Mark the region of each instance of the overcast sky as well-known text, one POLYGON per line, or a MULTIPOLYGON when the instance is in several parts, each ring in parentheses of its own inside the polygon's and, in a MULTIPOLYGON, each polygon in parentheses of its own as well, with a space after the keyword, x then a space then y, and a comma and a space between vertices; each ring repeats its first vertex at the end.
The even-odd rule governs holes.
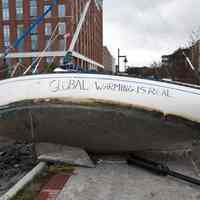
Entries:
POLYGON ((158 61, 163 54, 170 54, 179 47, 186 45, 192 31, 196 29, 200 26, 200 0, 104 0, 104 44, 108 47, 115 58, 117 57, 117 48, 120 47, 122 54, 128 55, 129 65, 138 66, 148 65, 155 60, 158 61))

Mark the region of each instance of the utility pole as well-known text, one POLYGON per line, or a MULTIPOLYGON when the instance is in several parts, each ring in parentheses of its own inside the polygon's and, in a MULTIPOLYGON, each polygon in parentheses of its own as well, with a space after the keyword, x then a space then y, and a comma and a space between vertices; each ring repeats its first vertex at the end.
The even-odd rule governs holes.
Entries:
POLYGON ((125 72, 126 70, 126 65, 128 61, 127 58, 128 57, 124 55, 120 55, 120 50, 118 47, 118 65, 117 66, 116 73, 119 73, 120 71, 120 58, 124 58, 125 68, 125 72))
POLYGON ((119 58, 120 54, 120 49, 118 47, 118 62, 116 70, 116 74, 117 73, 119 72, 120 64, 120 56, 119 58))

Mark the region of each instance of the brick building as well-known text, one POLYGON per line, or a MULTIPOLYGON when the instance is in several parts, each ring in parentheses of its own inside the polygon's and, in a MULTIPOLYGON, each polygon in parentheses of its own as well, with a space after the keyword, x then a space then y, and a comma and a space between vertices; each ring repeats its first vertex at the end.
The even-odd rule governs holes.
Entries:
POLYGON ((191 47, 191 60, 195 68, 200 72, 200 40, 199 40, 192 46, 191 47))
POLYGON ((170 78, 175 81, 185 82, 188 83, 195 84, 199 84, 199 81, 195 73, 190 66, 185 57, 184 54, 188 57, 196 69, 199 66, 195 63, 199 58, 197 54, 198 47, 197 49, 196 45, 195 47, 186 48, 182 49, 182 48, 176 50, 176 51, 169 55, 166 55, 162 56, 162 68, 167 72, 164 78, 170 78))
POLYGON ((103 63, 104 69, 106 73, 115 73, 115 60, 114 58, 106 46, 104 46, 103 49, 103 63))
MULTIPOLYGON (((44 49, 47 45, 56 27, 57 27, 55 34, 56 36, 54 41, 43 56, 39 70, 41 73, 45 64, 53 62, 57 64, 61 63, 66 52, 70 44, 84 9, 88 1, 89 0, 59 0, 57 5, 55 5, 53 9, 45 18, 20 45, 17 49, 12 49, 11 53, 8 55, 7 64, 12 66, 19 62, 26 66, 28 66, 44 49)), ((48 9, 52 0, 0 0, 0 29, 2 30, 0 33, 0 52, 3 53, 7 47, 12 45, 17 38, 32 24, 34 19, 48 9)), ((91 0, 91 2, 74 49, 74 63, 79 65, 83 68, 94 68, 103 67, 103 7, 102 9, 103 0, 91 0)), ((1 69, 4 64, 1 63, 1 69)))

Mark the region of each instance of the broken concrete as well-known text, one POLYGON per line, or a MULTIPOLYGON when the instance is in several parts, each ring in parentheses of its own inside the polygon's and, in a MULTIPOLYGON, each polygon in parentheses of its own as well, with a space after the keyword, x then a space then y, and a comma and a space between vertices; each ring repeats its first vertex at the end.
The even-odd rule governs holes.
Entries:
POLYGON ((39 160, 41 161, 45 161, 53 163, 64 163, 72 165, 88 167, 91 168, 91 167, 95 167, 92 161, 88 155, 83 149, 65 146, 56 144, 44 143, 38 143, 40 144, 36 144, 36 152, 39 160))

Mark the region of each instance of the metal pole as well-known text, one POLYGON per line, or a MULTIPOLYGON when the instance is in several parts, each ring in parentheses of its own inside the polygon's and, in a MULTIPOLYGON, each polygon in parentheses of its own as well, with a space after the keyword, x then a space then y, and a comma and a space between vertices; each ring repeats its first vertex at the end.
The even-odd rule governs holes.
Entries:
POLYGON ((129 164, 141 167, 141 168, 149 170, 159 175, 166 176, 170 176, 183 180, 193 184, 200 185, 200 180, 196 179, 192 177, 186 176, 177 172, 173 171, 168 168, 168 166, 161 164, 163 163, 158 163, 147 159, 132 155, 127 161, 128 163, 129 164))
POLYGON ((118 61, 117 72, 116 70, 117 74, 120 70, 120 49, 118 47, 118 61))

